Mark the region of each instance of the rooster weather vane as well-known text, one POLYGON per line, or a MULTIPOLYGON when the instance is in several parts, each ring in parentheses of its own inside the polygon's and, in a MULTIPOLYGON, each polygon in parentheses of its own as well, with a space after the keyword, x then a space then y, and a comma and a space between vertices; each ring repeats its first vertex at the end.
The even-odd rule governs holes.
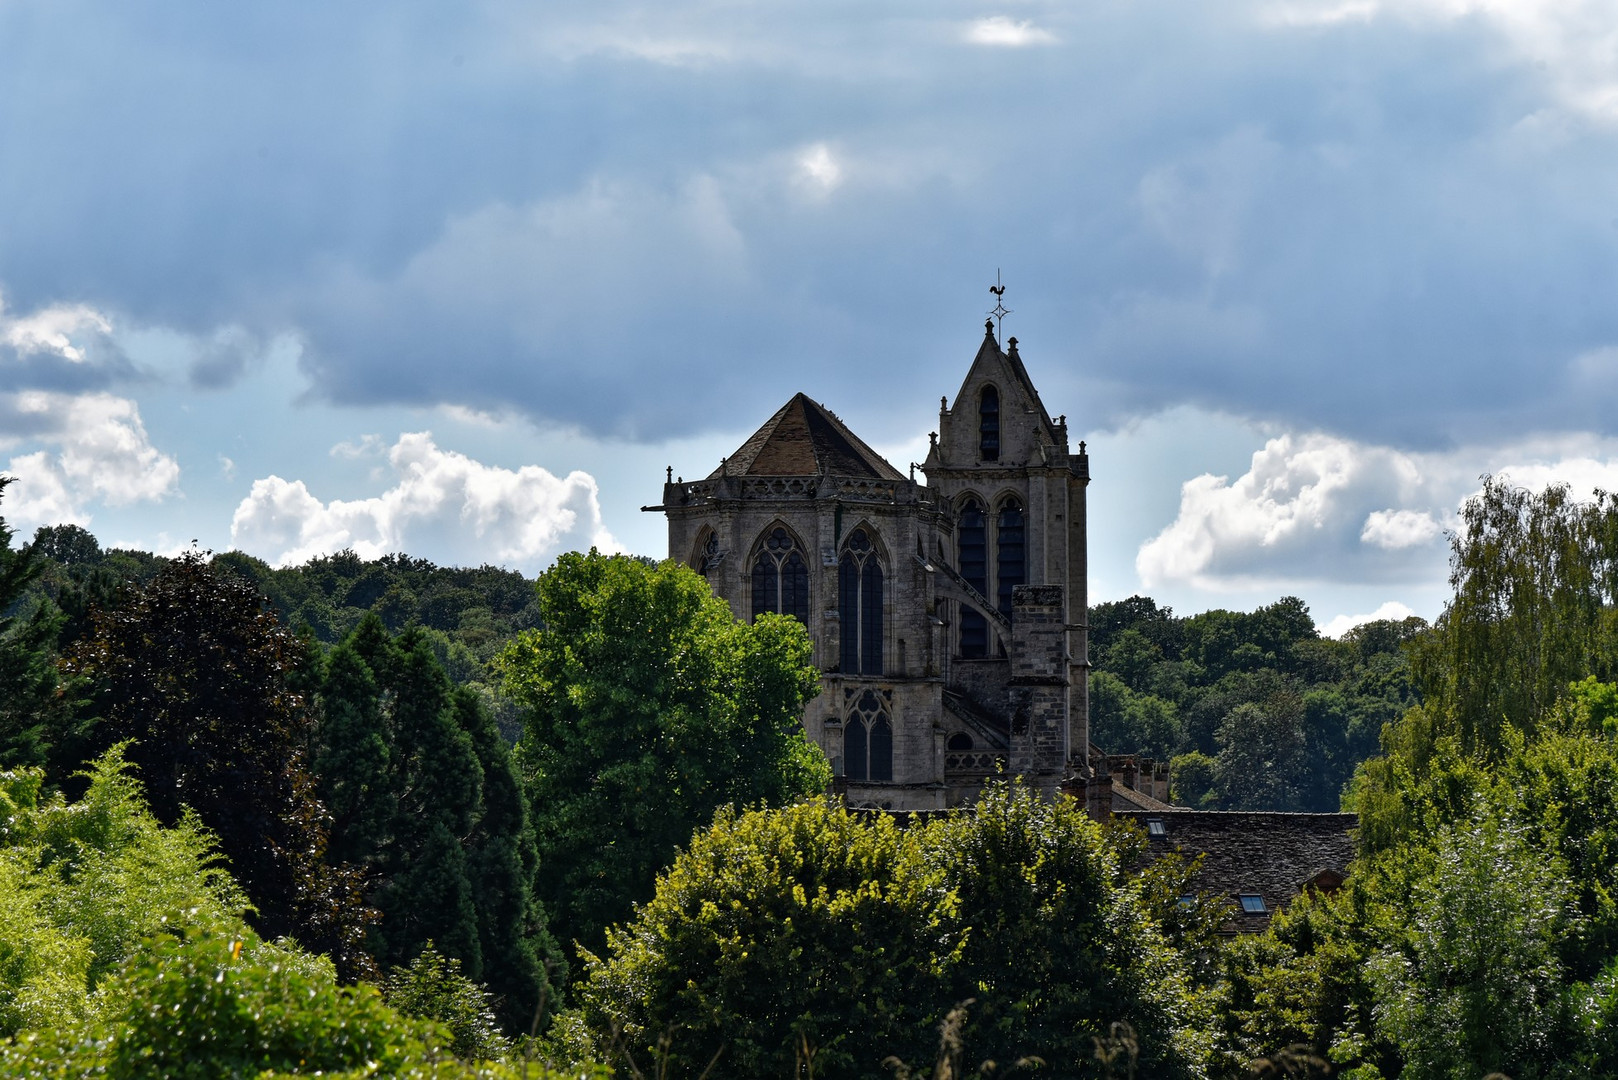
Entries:
POLYGON ((1000 283, 1000 271, 997 267, 997 274, 996 285, 990 286, 989 291, 996 296, 996 306, 988 312, 996 320, 996 342, 1000 345, 1001 335, 1001 326, 1004 316, 1010 314, 1013 310, 1003 307, 1003 295, 1006 287, 1000 283))

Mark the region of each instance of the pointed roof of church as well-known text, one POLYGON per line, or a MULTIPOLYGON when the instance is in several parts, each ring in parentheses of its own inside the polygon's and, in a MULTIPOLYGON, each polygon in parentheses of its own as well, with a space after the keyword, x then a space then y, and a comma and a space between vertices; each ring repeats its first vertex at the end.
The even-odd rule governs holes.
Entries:
MULTIPOLYGON (((814 476, 828 473, 843 476, 904 480, 905 476, 851 432, 835 415, 800 392, 787 402, 721 466, 725 474, 733 476, 814 476)), ((722 470, 715 470, 710 477, 719 477, 722 470)))
POLYGON ((1009 339, 1009 349, 1003 352, 996 340, 994 323, 992 319, 985 322, 985 337, 956 396, 957 405, 962 399, 962 395, 978 373, 986 366, 994 373, 1006 372, 1021 389, 1029 402, 1036 406, 1047 430, 1053 432, 1054 425, 1019 355, 1015 336, 1009 339))

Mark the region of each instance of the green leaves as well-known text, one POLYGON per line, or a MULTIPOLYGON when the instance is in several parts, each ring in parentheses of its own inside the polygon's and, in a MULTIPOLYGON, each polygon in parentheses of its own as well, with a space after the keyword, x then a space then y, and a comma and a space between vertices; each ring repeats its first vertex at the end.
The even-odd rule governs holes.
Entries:
POLYGON ((824 758, 804 737, 799 715, 818 684, 806 633, 796 621, 775 615, 740 624, 699 574, 670 561, 658 565, 594 552, 565 554, 537 583, 543 628, 520 635, 498 659, 508 694, 524 707, 526 728, 519 754, 527 775, 540 854, 545 903, 562 938, 599 949, 607 924, 627 918, 635 902, 650 898, 655 875, 718 807, 764 802, 777 805, 823 791, 831 776, 824 758))
POLYGON ((1157 1078, 1193 1074, 1201 1053, 1183 964, 1149 914, 1139 887, 1121 875, 1114 843, 1069 799, 1046 802, 1020 785, 990 786, 976 810, 901 829, 890 815, 860 813, 816 801, 776 811, 722 812, 659 879, 655 894, 630 924, 609 930, 606 959, 590 958, 580 1019, 594 1029, 600 1049, 645 1063, 665 1036, 669 1076, 696 1076, 719 1054, 715 1076, 789 1075, 810 1056, 817 1076, 877 1075, 889 1054, 917 1063, 933 1057, 939 1023, 959 1001, 974 998, 962 1033, 972 1060, 997 1059, 1004 1070, 1024 1055, 1039 1055, 1063 1075, 1085 1074, 1097 1036, 1116 1019, 1128 1019, 1139 1032, 1143 1066, 1157 1078))

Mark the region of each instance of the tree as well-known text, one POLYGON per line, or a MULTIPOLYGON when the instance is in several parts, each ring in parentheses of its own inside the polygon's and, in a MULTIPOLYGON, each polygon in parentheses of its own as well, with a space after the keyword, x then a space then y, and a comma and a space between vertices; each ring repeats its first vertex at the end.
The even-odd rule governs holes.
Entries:
POLYGON ((1432 845, 1432 863, 1414 884, 1403 938, 1373 958, 1368 973, 1381 1000, 1377 1013, 1378 1026, 1405 1059, 1404 1075, 1415 1080, 1465 1080, 1497 1072, 1519 1077, 1568 1075, 1561 1050, 1564 994, 1557 944, 1570 929, 1566 906, 1568 886, 1557 869, 1513 832, 1487 820, 1438 834, 1432 845))
POLYGON ((450 685, 427 634, 416 627, 394 638, 372 613, 330 654, 321 691, 322 721, 316 736, 315 772, 334 817, 333 852, 364 867, 370 876, 370 900, 384 916, 370 938, 380 961, 396 967, 413 963, 431 943, 470 977, 488 984, 500 1021, 510 1033, 527 1030, 546 991, 548 965, 561 974, 560 958, 534 891, 539 868, 532 827, 508 748, 475 692, 450 685))
POLYGON ((818 685, 807 635, 794 619, 765 615, 748 625, 737 621, 700 575, 672 561, 656 565, 594 552, 565 554, 536 584, 543 628, 526 632, 509 645, 498 661, 508 692, 525 710, 527 724, 519 754, 527 773, 544 882, 543 899, 562 939, 600 949, 606 926, 629 917, 633 904, 650 898, 656 874, 719 807, 763 802, 778 805, 822 791, 830 779, 830 767, 802 733, 801 710, 818 685))
POLYGON ((144 590, 96 616, 93 636, 73 646, 69 669, 93 682, 99 721, 93 739, 102 746, 124 741, 156 817, 171 826, 190 810, 216 835, 233 873, 256 906, 255 923, 267 936, 290 936, 331 956, 346 974, 369 970, 362 937, 370 914, 359 901, 358 877, 352 869, 324 862, 329 824, 303 756, 314 725, 310 704, 290 687, 289 673, 310 661, 299 638, 282 629, 258 593, 239 577, 214 573, 194 551, 170 562, 144 590))
POLYGON ((1618 656, 1618 623, 1612 605, 1618 598, 1618 498, 1605 494, 1597 504, 1574 501, 1565 485, 1553 485, 1537 494, 1488 477, 1482 492, 1463 507, 1461 528, 1451 537, 1451 577, 1454 597, 1430 633, 1418 638, 1412 660, 1416 681, 1436 732, 1457 734, 1466 750, 1499 751, 1505 727, 1531 732, 1571 684, 1589 675, 1611 679, 1618 656))
POLYGON ((1305 742, 1301 724, 1301 702, 1294 696, 1278 694, 1262 705, 1249 703, 1233 708, 1220 727, 1216 774, 1220 805, 1228 809, 1251 810, 1292 810, 1298 808, 1305 771, 1305 742))
MULTIPOLYGON (((42 600, 29 604, 24 597, 45 568, 42 560, 29 549, 14 550, 10 544, 14 533, 0 516, 0 766, 44 765, 54 737, 68 719, 69 712, 54 662, 54 647, 63 619, 56 607, 42 600)), ((0 475, 0 499, 13 478, 0 475)))
POLYGON ((1213 808, 1211 804, 1217 804, 1217 761, 1208 755, 1194 750, 1171 758, 1170 769, 1171 797, 1176 804, 1202 809, 1213 808))
POLYGON ((1024 1056, 1039 1056, 1055 1076, 1094 1075, 1094 1040, 1120 1019, 1135 1027, 1143 1076, 1197 1075, 1200 1053, 1185 966, 1150 913, 1143 884, 1120 873, 1120 834, 1106 834, 1071 798, 1048 802, 1020 784, 991 785, 974 809, 939 822, 898 828, 893 818, 815 802, 775 811, 723 812, 675 861, 630 925, 610 930, 607 956, 589 959, 578 1022, 592 1028, 599 1047, 616 1045, 644 1064, 660 1037, 670 1032, 668 1076, 697 1076, 712 1064, 714 1076, 817 1075, 839 1077, 880 1075, 889 1054, 917 1064, 934 1056, 940 1020, 969 998, 962 1036, 969 1061, 994 1060, 1002 1073, 1024 1056))

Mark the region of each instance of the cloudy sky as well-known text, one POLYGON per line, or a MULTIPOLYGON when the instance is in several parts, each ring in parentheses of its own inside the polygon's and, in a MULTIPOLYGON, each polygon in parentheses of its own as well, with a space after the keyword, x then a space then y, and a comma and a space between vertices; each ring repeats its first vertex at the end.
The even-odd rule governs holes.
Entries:
POLYGON ((976 347, 997 270, 1007 283, 1008 323, 1048 406, 1091 444, 1092 596, 1111 600, 1142 590, 1184 612, 1302 595, 1323 625, 1374 612, 1436 614, 1446 594, 1445 528, 1483 473, 1618 488, 1618 3, 1439 0, 1002 0, 387 4, 0 0, 0 470, 17 477, 0 511, 18 529, 73 520, 111 545, 237 547, 279 564, 346 547, 541 570, 558 551, 587 544, 664 555, 655 503, 664 471, 703 475, 797 389, 826 403, 902 468, 922 455, 940 394, 953 394, 976 347))

